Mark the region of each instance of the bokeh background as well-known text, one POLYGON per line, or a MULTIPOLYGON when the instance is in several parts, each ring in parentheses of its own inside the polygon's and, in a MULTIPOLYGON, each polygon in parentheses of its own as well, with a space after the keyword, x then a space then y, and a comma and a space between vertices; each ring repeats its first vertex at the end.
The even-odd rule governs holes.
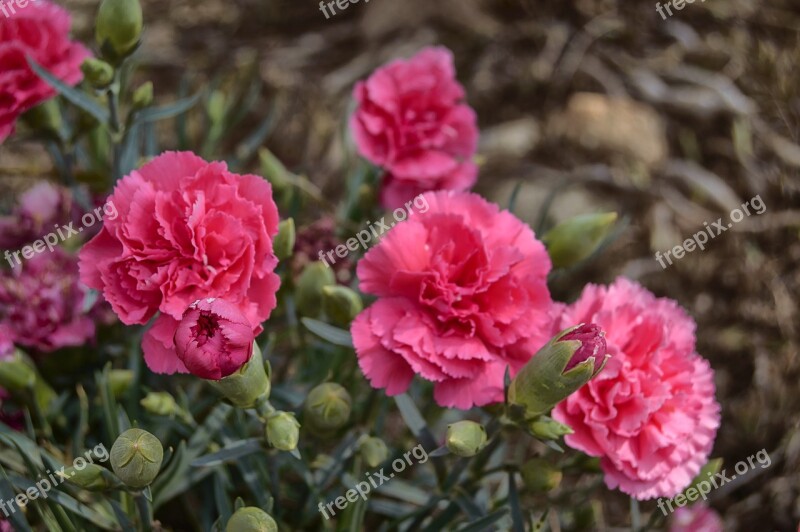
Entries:
MULTIPOLYGON (((477 190, 505 207, 516 193, 515 212, 540 232, 560 220, 582 213, 613 210, 621 214, 620 230, 590 263, 552 279, 554 297, 570 302, 586 282, 607 283, 620 274, 636 279, 659 295, 677 299, 697 320, 698 351, 712 362, 723 419, 712 456, 724 458, 729 473, 736 462, 766 448, 773 465, 752 471, 711 495, 712 506, 725 518, 726 530, 796 530, 800 521, 800 319, 800 240, 800 4, 795 0, 699 0, 663 21, 652 1, 558 0, 365 0, 326 20, 314 0, 143 0, 147 27, 137 77, 154 80, 157 100, 172 100, 177 92, 204 86, 230 89, 244 73, 256 77, 257 89, 241 96, 253 100, 252 110, 241 119, 241 127, 203 149, 208 156, 232 151, 254 127, 265 124, 265 145, 293 171, 305 175, 332 199, 343 193, 344 172, 354 155, 345 130, 354 83, 388 60, 412 54, 427 44, 447 45, 455 54, 459 76, 480 119, 482 167, 477 190), (766 213, 748 218, 665 270, 655 261, 653 253, 671 248, 758 194, 767 206, 766 213)), ((45 153, 34 144, 0 145, 0 201, 4 206, 37 179, 56 177, 45 153)), ((598 495, 605 508, 598 528, 610 530, 627 525, 628 498, 604 489, 598 495)), ((74 14, 77 36, 90 43, 96 0, 63 1, 74 14)), ((164 148, 178 145, 171 128, 158 131, 164 148)), ((190 131, 204 127, 199 120, 188 125, 190 131)))

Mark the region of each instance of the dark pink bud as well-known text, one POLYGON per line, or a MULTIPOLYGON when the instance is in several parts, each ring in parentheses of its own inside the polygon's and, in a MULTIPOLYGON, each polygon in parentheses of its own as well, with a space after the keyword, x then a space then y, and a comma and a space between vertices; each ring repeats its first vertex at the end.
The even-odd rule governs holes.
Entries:
POLYGON ((238 307, 224 300, 216 298, 208 298, 197 301, 188 307, 176 331, 174 338, 177 354, 191 373, 204 379, 219 380, 234 373, 250 360, 252 355, 254 335, 253 327, 238 307))
POLYGON ((607 345, 605 340, 604 333, 598 325, 591 324, 583 324, 574 330, 560 338, 560 341, 577 340, 582 343, 581 347, 575 352, 566 367, 565 371, 568 371, 577 365, 591 357, 594 357, 595 372, 601 369, 607 350, 607 345))

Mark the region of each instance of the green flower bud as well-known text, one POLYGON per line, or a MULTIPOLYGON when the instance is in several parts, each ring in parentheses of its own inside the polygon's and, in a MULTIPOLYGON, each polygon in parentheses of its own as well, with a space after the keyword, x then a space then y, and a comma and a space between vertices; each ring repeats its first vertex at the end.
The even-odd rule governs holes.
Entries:
POLYGON ((132 95, 131 100, 134 109, 142 109, 151 105, 154 98, 154 91, 153 82, 147 81, 137 88, 132 95))
POLYGON ((268 417, 266 425, 266 437, 269 444, 276 449, 283 451, 291 451, 296 448, 299 440, 299 432, 300 424, 293 414, 285 412, 275 412, 268 417))
POLYGON ((226 532, 278 532, 278 526, 274 519, 268 514, 259 508, 253 507, 244 507, 237 510, 231 517, 226 526, 226 532))
POLYGON ((315 317, 319 315, 322 305, 323 288, 326 286, 334 286, 336 282, 333 270, 318 260, 306 265, 297 282, 296 297, 296 302, 298 310, 303 316, 315 317))
POLYGON ((261 351, 255 340, 253 346, 253 352, 250 360, 234 373, 219 380, 207 380, 209 384, 228 399, 234 405, 241 408, 253 408, 260 398, 268 398, 271 390, 271 385, 266 373, 261 351))
POLYGON ((55 99, 50 99, 36 106, 25 113, 23 117, 25 122, 35 129, 52 133, 57 133, 61 129, 62 121, 62 116, 58 104, 55 99))
POLYGON ((370 468, 375 468, 389 458, 389 451, 385 443, 382 439, 375 437, 368 437, 361 442, 360 447, 360 451, 365 461, 370 468))
POLYGON ((600 372, 609 356, 606 352, 606 344, 602 331, 595 324, 582 324, 561 332, 543 347, 529 360, 512 381, 508 390, 508 404, 525 408, 524 419, 530 419, 550 411, 556 404, 565 399, 585 384, 600 372))
POLYGON ((134 378, 134 372, 131 370, 111 370, 109 373, 109 384, 111 391, 115 398, 122 397, 129 388, 134 378))
POLYGON ((478 423, 468 420, 464 420, 452 424, 448 426, 446 434, 446 445, 450 452, 461 457, 470 457, 476 455, 486 445, 488 438, 484 427, 478 423))
POLYGON ((143 408, 148 412, 155 415, 166 416, 174 416, 180 409, 175 400, 168 392, 149 392, 140 402, 143 408))
POLYGON ((221 124, 225 117, 226 109, 226 97, 224 92, 217 90, 213 90, 210 95, 207 104, 207 111, 211 124, 221 124))
POLYGON ((345 326, 349 325, 354 318, 363 310, 363 303, 360 296, 354 291, 347 287, 335 285, 337 286, 326 286, 322 288, 323 297, 322 301, 324 310, 334 323, 345 326))
POLYGON ((262 148, 259 152, 261 174, 269 181, 273 188, 274 195, 278 198, 283 198, 293 189, 293 183, 290 177, 290 173, 280 160, 271 152, 267 148, 262 148))
POLYGON ((340 428, 346 424, 350 416, 351 410, 351 397, 345 388, 335 383, 324 383, 312 389, 307 397, 304 408, 304 419, 310 427, 322 432, 332 431, 340 428))
POLYGON ((122 433, 113 444, 110 454, 110 461, 115 474, 127 485, 134 488, 143 488, 151 484, 158 474, 163 460, 163 448, 161 442, 152 434, 142 429, 132 428, 122 433))
POLYGON ((279 230, 273 242, 273 248, 275 254, 279 260, 284 260, 292 256, 292 254, 296 240, 296 232, 294 220, 291 217, 279 223, 279 230))
POLYGON ((65 474, 70 482, 84 489, 91 491, 102 491, 114 486, 113 477, 109 471, 103 467, 93 464, 87 464, 81 469, 74 467, 69 467, 65 469, 65 474))
POLYGON ((585 259, 595 252, 605 237, 609 234, 617 218, 617 214, 613 212, 578 216, 561 223, 544 235, 543 240, 548 249, 554 268, 562 268, 571 266, 585 259))
POLYGON ((540 493, 552 490, 559 486, 562 479, 562 472, 547 460, 541 458, 537 458, 528 461, 522 466, 521 471, 525 487, 533 492, 540 493))
POLYGON ((122 59, 131 54, 138 45, 143 26, 143 13, 139 0, 102 0, 99 10, 96 23, 96 40, 105 58, 116 64, 122 59))
POLYGON ((107 87, 112 83, 114 76, 114 68, 108 63, 100 59, 94 58, 88 58, 82 63, 81 68, 85 78, 94 89, 102 89, 107 87))
POLYGON ((22 358, 15 356, 16 357, 0 361, 0 387, 12 392, 23 392, 32 388, 37 379, 37 375, 35 369, 28 365, 22 358))
POLYGON ((568 434, 572 434, 573 430, 568 426, 558 422, 547 416, 540 416, 532 420, 528 425, 528 431, 535 437, 541 440, 556 440, 568 434))

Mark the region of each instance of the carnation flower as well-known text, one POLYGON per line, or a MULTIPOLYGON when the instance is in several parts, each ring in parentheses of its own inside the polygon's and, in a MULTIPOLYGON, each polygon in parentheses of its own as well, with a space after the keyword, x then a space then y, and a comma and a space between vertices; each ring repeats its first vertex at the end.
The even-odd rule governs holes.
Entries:
POLYGON ((476 182, 478 168, 472 160, 477 148, 478 132, 475 112, 464 103, 465 91, 456 79, 452 53, 444 47, 425 48, 411 59, 394 61, 375 71, 367 80, 356 85, 354 92, 358 107, 351 119, 351 128, 360 153, 373 163, 383 168, 385 173, 381 195, 383 204, 389 208, 396 208, 423 192, 437 190, 467 190, 476 182))
POLYGON ((708 362, 695 352, 695 323, 673 300, 656 297, 638 284, 620 277, 609 288, 588 284, 579 300, 564 311, 560 326, 583 322, 594 322, 606 332, 607 351, 611 356, 602 373, 554 408, 552 417, 572 428, 574 433, 565 437, 566 444, 600 459, 608 488, 617 488, 638 499, 674 496, 687 486, 707 461, 720 421, 720 408, 714 397, 713 372, 708 362))
POLYGON ((671 518, 669 528, 669 532, 723 532, 724 529, 722 520, 718 514, 712 509, 703 503, 697 503, 693 505, 677 508, 671 518))
POLYGON ((358 264, 357 271, 361 290, 379 296, 377 302, 356 317, 351 330, 361 369, 374 387, 385 388, 388 395, 396 395, 406 390, 415 374, 435 383, 434 397, 440 405, 465 409, 503 400, 503 378, 507 366, 515 374, 554 333, 551 314, 553 305, 546 283, 551 264, 544 247, 529 227, 508 212, 472 193, 438 192, 425 194, 430 207, 425 213, 417 213, 393 228, 358 264))
POLYGON ((80 254, 81 279, 89 286, 101 290, 122 322, 129 324, 144 324, 161 312, 143 339, 144 358, 151 370, 158 373, 188 372, 187 368, 177 355, 174 343, 175 332, 188 306, 199 299, 222 298, 238 308, 251 324, 258 326, 268 318, 275 305, 280 279, 274 272, 278 262, 273 252, 272 239, 277 233, 279 220, 270 185, 261 176, 232 174, 223 162, 207 162, 190 152, 167 152, 120 180, 110 198, 119 213, 114 219, 107 218, 100 233, 84 246, 80 254))
POLYGON ((68 189, 54 185, 49 182, 43 181, 38 183, 20 195, 18 204, 13 213, 7 216, 0 217, 0 247, 9 250, 18 249, 24 245, 28 245, 50 232, 56 232, 55 226, 65 224, 71 220, 76 222, 80 221, 80 214, 72 201, 72 197, 68 189))
POLYGON ((189 306, 179 324, 174 338, 178 356, 191 373, 205 379, 217 380, 230 375, 241 368, 252 357, 254 334, 253 327, 237 307, 219 298, 206 298, 198 301, 189 306))
POLYGON ((52 351, 62 347, 82 345, 94 336, 95 326, 85 311, 87 289, 79 283, 77 259, 56 248, 53 252, 38 254, 14 268, 0 272, 0 320, 11 332, 13 343, 46 352, 52 351))
POLYGON ((54 96, 56 92, 29 67, 26 56, 31 57, 63 82, 74 85, 82 79, 80 65, 91 53, 80 44, 69 39, 71 17, 65 9, 46 0, 36 0, 9 17, 0 17, 0 144, 13 133, 16 120, 23 113, 54 96))

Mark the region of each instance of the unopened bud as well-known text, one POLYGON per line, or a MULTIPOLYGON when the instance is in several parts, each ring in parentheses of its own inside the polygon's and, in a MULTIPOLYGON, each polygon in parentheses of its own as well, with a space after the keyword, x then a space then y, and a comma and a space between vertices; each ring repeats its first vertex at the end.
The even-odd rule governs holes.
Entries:
POLYGON ((361 442, 360 449, 362 455, 367 465, 371 468, 375 468, 389 458, 389 451, 386 444, 382 439, 375 437, 368 437, 361 442))
POLYGON ((166 392, 149 392, 140 402, 141 406, 148 412, 155 415, 166 416, 174 416, 180 409, 172 395, 166 392))
POLYGON ((345 326, 349 325, 352 321, 363 309, 363 303, 361 298, 356 292, 349 288, 342 286, 336 285, 323 287, 323 309, 328 316, 334 323, 345 326))
POLYGON ((446 434, 446 446, 453 454, 463 457, 470 457, 476 455, 486 445, 488 438, 485 429, 481 424, 468 420, 464 420, 452 424, 448 426, 446 434))
POLYGON ((279 260, 284 260, 292 256, 296 240, 296 232, 294 220, 291 218, 288 219, 281 221, 279 225, 279 230, 273 242, 273 248, 275 254, 279 260))
POLYGON ((62 115, 58 104, 54 99, 50 99, 36 106, 25 113, 23 117, 26 123, 38 130, 53 133, 59 133, 62 123, 62 115))
POLYGON ((119 399, 128 390, 134 378, 134 372, 131 370, 122 370, 116 369, 109 372, 109 386, 114 397, 119 399))
POLYGON ((102 89, 107 87, 112 83, 114 76, 114 69, 110 64, 100 59, 94 58, 88 58, 81 64, 81 69, 87 82, 96 89, 102 89))
POLYGON ((571 428, 547 416, 539 416, 528 424, 529 432, 535 437, 541 440, 556 440, 566 435, 574 433, 571 428))
POLYGON ((278 526, 274 519, 268 514, 259 508, 253 507, 244 507, 237 510, 231 517, 226 526, 226 532, 278 532, 278 526))
POLYGON ((210 385, 223 395, 234 405, 241 408, 253 408, 260 398, 268 398, 271 390, 271 384, 266 373, 261 351, 254 340, 251 359, 243 365, 239 370, 219 380, 211 380, 207 381, 210 385))
POLYGON ((207 104, 207 111, 211 124, 221 124, 224 119, 226 110, 226 97, 224 92, 217 90, 213 90, 210 95, 207 104))
POLYGON ((115 474, 127 485, 134 488, 143 488, 151 484, 159 472, 163 458, 163 447, 160 441, 152 434, 142 429, 132 428, 122 433, 113 444, 110 454, 110 461, 115 474))
POLYGON ((598 374, 603 368, 608 357, 603 332, 595 324, 582 324, 561 332, 537 352, 518 373, 509 386, 508 395, 509 404, 523 407, 525 411, 525 418, 530 419, 550 411, 556 404, 565 399, 598 374))
POLYGON ((0 361, 0 387, 12 392, 22 392, 31 389, 36 381, 37 376, 35 370, 18 357, 14 357, 0 361))
POLYGON ((571 266, 585 259, 595 252, 604 239, 610 232, 617 218, 617 214, 613 212, 578 216, 560 223, 541 238, 548 249, 554 268, 562 268, 571 266))
POLYGON ((548 461, 540 458, 536 458, 528 461, 522 466, 521 471, 522 476, 525 487, 533 492, 540 493, 550 491, 558 487, 562 479, 562 472, 548 461))
POLYGON ((336 284, 335 276, 332 269, 326 266, 320 261, 315 261, 306 265, 297 282, 296 297, 296 301, 298 310, 303 316, 315 317, 319 315, 322 307, 323 288, 327 286, 331 286, 336 284))
POLYGON ((143 17, 142 8, 139 0, 102 0, 97 17, 96 28, 96 40, 105 58, 117 63, 133 52, 139 43, 143 25, 143 17))
POLYGON ((95 464, 85 464, 82 469, 73 466, 65 469, 65 477, 72 483, 84 489, 91 491, 102 491, 113 486, 115 482, 112 482, 113 476, 108 470, 95 464))
POLYGON ((291 451, 296 448, 299 440, 299 432, 300 424, 292 413, 284 412, 275 412, 268 417, 266 424, 266 437, 269 444, 276 449, 283 451, 291 451))
POLYGON ((137 88, 134 92, 131 100, 132 104, 135 109, 142 109, 151 105, 154 98, 154 89, 152 81, 147 81, 137 88))
POLYGON ((304 408, 304 418, 310 427, 323 432, 332 431, 340 428, 346 424, 350 416, 351 410, 351 397, 345 388, 335 383, 324 383, 317 386, 310 391, 307 397, 304 408))

